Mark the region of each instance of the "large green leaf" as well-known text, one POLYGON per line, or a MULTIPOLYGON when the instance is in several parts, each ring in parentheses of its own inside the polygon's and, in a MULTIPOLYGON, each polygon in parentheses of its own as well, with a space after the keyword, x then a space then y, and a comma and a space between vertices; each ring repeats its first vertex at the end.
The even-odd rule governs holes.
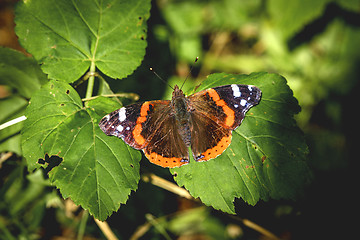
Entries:
POLYGON ((103 220, 119 208, 120 203, 125 203, 131 190, 136 190, 139 179, 139 161, 141 157, 140 153, 127 145, 119 139, 107 137, 98 126, 98 122, 104 114, 110 112, 121 106, 117 102, 106 98, 96 99, 89 102, 87 107, 84 107, 80 98, 76 91, 67 83, 56 81, 51 81, 34 94, 26 111, 26 119, 22 133, 22 149, 30 171, 41 166, 45 159, 50 166, 54 164, 52 156, 58 156, 62 160, 59 166, 53 167, 49 173, 51 181, 58 187, 65 198, 69 197, 76 203, 86 209, 98 219, 103 220))
POLYGON ((105 74, 113 78, 122 78, 132 73, 140 64, 145 54, 146 40, 146 21, 149 16, 150 0, 135 0, 131 1, 123 0, 112 1, 108 0, 80 0, 76 1, 68 0, 33 0, 19 3, 16 9, 16 31, 20 42, 42 65, 43 71, 48 74, 50 78, 70 82, 75 81, 87 71, 92 63, 105 74))
POLYGON ((260 199, 266 200, 270 198, 294 198, 311 176, 305 160, 308 150, 302 133, 296 125, 293 115, 300 111, 298 104, 284 78, 276 74, 260 73, 248 75, 216 74, 210 75, 202 85, 199 90, 211 87, 235 83, 240 84, 250 84, 259 87, 262 91, 262 97, 260 103, 249 110, 242 124, 233 132, 232 143, 224 153, 215 159, 205 162, 192 162, 179 168, 171 169, 177 183, 189 190, 192 196, 200 198, 205 204, 229 213, 235 213, 233 202, 235 198, 240 198, 252 205, 256 204, 260 199))

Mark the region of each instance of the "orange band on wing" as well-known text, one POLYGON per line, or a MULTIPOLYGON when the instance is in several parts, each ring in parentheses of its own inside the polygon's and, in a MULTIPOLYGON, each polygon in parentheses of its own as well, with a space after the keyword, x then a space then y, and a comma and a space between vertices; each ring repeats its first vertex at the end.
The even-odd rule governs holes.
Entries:
POLYGON ((220 98, 218 94, 214 89, 211 88, 207 90, 208 93, 211 98, 216 102, 220 100, 220 98))
POLYGON ((138 145, 143 145, 145 142, 145 138, 141 135, 142 129, 142 127, 141 122, 140 124, 136 124, 134 129, 132 133, 133 135, 134 140, 135 140, 138 145))
POLYGON ((144 102, 142 105, 140 112, 140 116, 144 116, 146 117, 150 108, 150 103, 148 102, 144 102))
POLYGON ((172 168, 175 167, 180 167, 180 166, 188 163, 189 162, 182 161, 181 162, 182 158, 173 157, 169 158, 168 157, 164 157, 154 152, 147 153, 144 151, 145 156, 149 159, 149 161, 157 165, 164 167, 172 168))
POLYGON ((232 127, 235 121, 235 114, 233 110, 229 107, 227 105, 225 101, 220 99, 220 97, 216 91, 216 90, 210 88, 207 91, 209 95, 213 100, 216 104, 218 106, 222 107, 223 110, 226 115, 225 124, 226 125, 230 127, 232 127))
POLYGON ((132 133, 135 140, 138 145, 143 145, 145 142, 145 138, 141 135, 142 129, 143 131, 142 125, 147 119, 148 112, 150 109, 150 105, 152 105, 148 102, 145 102, 142 106, 140 111, 140 115, 137 120, 136 124, 132 133))
POLYGON ((232 135, 231 134, 228 136, 226 136, 221 139, 216 146, 207 150, 204 153, 200 154, 204 156, 198 160, 201 161, 206 161, 215 158, 219 155, 223 153, 230 144, 232 135))

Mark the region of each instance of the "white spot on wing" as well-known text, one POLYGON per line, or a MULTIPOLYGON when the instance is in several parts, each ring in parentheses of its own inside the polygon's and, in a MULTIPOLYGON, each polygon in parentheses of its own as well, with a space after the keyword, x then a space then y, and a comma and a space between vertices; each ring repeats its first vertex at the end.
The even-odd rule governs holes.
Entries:
POLYGON ((248 87, 249 91, 252 91, 252 86, 249 85, 248 87))
POLYGON ((119 118, 120 122, 123 122, 126 118, 126 108, 124 107, 120 109, 119 114, 119 118))
POLYGON ((238 104, 234 104, 234 107, 237 108, 240 106, 238 104))
POLYGON ((123 126, 119 125, 119 127, 118 125, 116 129, 120 132, 122 132, 124 128, 123 126))
POLYGON ((104 117, 107 119, 108 122, 110 119, 110 115, 109 114, 104 117))
POLYGON ((247 103, 248 102, 244 99, 241 99, 240 104, 240 105, 244 107, 247 103))
POLYGON ((126 130, 130 130, 130 129, 129 125, 127 128, 126 126, 126 130))
POLYGON ((240 97, 241 95, 240 89, 239 88, 236 84, 232 84, 231 86, 233 91, 233 96, 236 97, 240 97))

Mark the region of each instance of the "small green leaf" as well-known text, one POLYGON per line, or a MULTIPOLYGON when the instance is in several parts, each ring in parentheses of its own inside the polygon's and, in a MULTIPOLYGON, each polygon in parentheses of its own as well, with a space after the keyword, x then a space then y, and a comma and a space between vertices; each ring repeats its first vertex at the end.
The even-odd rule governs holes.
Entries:
POLYGON ((284 78, 276 74, 256 73, 250 75, 212 74, 202 85, 199 90, 222 85, 233 84, 250 84, 259 87, 262 91, 262 97, 260 103, 249 110, 243 122, 233 133, 232 142, 228 149, 220 156, 207 162, 192 162, 179 168, 171 169, 177 183, 189 190, 192 196, 200 198, 205 204, 229 213, 235 213, 233 202, 235 198, 240 198, 254 206, 260 199, 267 200, 271 197, 276 199, 283 198, 294 198, 301 188, 310 178, 310 173, 305 161, 308 150, 302 133, 292 116, 300 111, 298 104, 284 78))
POLYGON ((104 114, 120 106, 115 101, 100 99, 96 99, 89 102, 88 107, 84 107, 80 98, 76 91, 67 83, 56 81, 51 81, 34 94, 26 111, 26 119, 22 133, 22 147, 24 156, 27 160, 29 170, 31 171, 41 166, 41 162, 45 161, 46 155, 50 157, 47 161, 53 161, 52 155, 62 158, 60 165, 54 167, 49 173, 51 181, 59 188, 64 198, 69 197, 77 204, 79 204, 100 220, 104 220, 120 207, 120 203, 125 203, 132 190, 136 190, 139 179, 139 161, 142 155, 119 139, 107 137, 98 126, 98 122, 104 114))
POLYGON ((34 59, 30 57, 26 57, 23 53, 7 48, 0 48, 0 85, 7 85, 17 90, 20 95, 26 98, 30 98, 32 93, 40 88, 41 85, 47 82, 47 78, 38 65, 34 59))
POLYGON ((52 0, 33 0, 18 3, 16 10, 16 32, 22 45, 42 64, 43 71, 48 74, 50 78, 72 82, 80 78, 89 68, 91 63, 95 63, 96 67, 105 74, 113 78, 123 78, 132 73, 140 64, 145 54, 146 40, 146 21, 149 17, 150 1, 146 0, 140 0, 128 1, 124 0, 114 1, 81 0, 77 1, 65 0, 60 1, 52 0))

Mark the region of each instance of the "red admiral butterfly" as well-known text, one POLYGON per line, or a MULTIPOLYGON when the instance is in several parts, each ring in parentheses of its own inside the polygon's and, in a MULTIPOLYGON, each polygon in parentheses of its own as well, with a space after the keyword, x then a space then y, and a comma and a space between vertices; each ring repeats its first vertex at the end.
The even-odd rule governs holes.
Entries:
POLYGON ((251 85, 241 85, 233 84, 208 89, 198 92, 186 97, 181 89, 176 85, 173 92, 171 100, 158 100, 132 104, 121 108, 107 115, 100 121, 99 125, 103 132, 108 135, 112 135, 122 139, 129 145, 138 150, 142 149, 145 155, 152 163, 165 167, 178 167, 189 162, 189 146, 196 161, 206 161, 215 158, 224 152, 226 148, 230 145, 232 136, 232 131, 240 125, 244 118, 247 111, 253 106, 259 103, 261 96, 261 92, 259 88, 251 85))

